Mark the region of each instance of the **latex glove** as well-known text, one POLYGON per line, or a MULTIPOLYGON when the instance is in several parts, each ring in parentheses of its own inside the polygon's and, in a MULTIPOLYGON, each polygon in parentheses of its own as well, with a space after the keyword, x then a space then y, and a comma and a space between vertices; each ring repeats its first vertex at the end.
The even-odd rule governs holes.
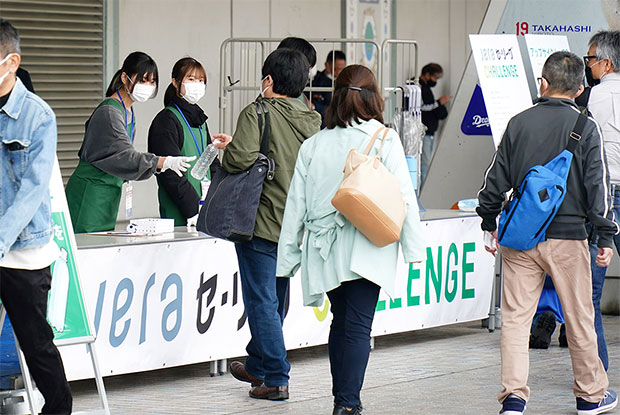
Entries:
POLYGON ((164 161, 161 171, 162 173, 169 169, 175 172, 179 177, 183 177, 183 173, 187 171, 190 166, 189 162, 190 162, 196 159, 195 155, 191 157, 179 156, 167 156, 164 161))
POLYGON ((185 225, 189 228, 190 227, 196 227, 197 223, 197 221, 199 214, 196 214, 196 215, 192 217, 187 219, 187 225, 185 225))
POLYGON ((221 150, 222 150, 232 141, 232 137, 231 136, 226 134, 220 133, 221 134, 217 134, 213 135, 213 143, 215 147, 221 150))

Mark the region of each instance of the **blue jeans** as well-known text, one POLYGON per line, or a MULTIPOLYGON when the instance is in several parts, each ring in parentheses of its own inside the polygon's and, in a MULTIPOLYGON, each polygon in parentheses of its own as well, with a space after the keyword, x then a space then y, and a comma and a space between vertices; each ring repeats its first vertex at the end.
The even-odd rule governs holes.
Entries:
POLYGON ((264 380, 266 386, 271 387, 288 385, 290 365, 286 358, 286 350, 283 337, 282 326, 284 318, 285 304, 289 282, 289 278, 276 278, 277 244, 255 236, 251 241, 242 243, 235 243, 239 266, 244 304, 252 337, 246 348, 248 355, 245 364, 246 369, 252 376, 264 380))
MULTIPOLYGON (((598 253, 598 249, 595 240, 590 242, 591 269, 592 273, 592 294, 595 313, 595 328, 597 336, 598 348, 598 353, 605 369, 608 370, 608 355, 601 312, 600 305, 607 268, 596 265, 596 257, 598 253)), ((614 195, 614 214, 616 222, 620 224, 620 189, 616 189, 614 195)), ((614 235, 614 242, 617 250, 620 252, 620 235, 614 235)))
POLYGON ((369 357, 370 349, 370 335, 380 288, 379 286, 365 279, 360 279, 342 283, 339 287, 327 293, 330 301, 333 318, 330 329, 328 348, 333 386, 334 404, 347 407, 354 407, 360 403, 360 394, 369 357))
POLYGON ((428 135, 428 134, 424 136, 422 149, 420 171, 420 187, 423 185, 429 168, 433 153, 434 147, 434 135, 428 135))

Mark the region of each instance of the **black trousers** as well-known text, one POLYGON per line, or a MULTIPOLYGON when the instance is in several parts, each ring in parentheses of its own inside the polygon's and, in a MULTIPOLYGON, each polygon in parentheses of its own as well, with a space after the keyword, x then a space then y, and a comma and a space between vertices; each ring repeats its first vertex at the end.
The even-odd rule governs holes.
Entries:
POLYGON ((360 404, 360 394, 370 353, 370 334, 380 289, 379 285, 362 278, 342 283, 339 287, 327 293, 331 306, 333 317, 330 330, 328 347, 333 386, 332 390, 335 405, 347 407, 354 407, 360 404))
POLYGON ((6 310, 34 381, 45 399, 45 404, 42 409, 42 414, 70 414, 72 410, 72 395, 66 378, 62 360, 57 348, 53 343, 53 332, 46 320, 48 292, 51 286, 51 277, 50 266, 40 270, 25 270, 0 267, 0 298, 6 310))

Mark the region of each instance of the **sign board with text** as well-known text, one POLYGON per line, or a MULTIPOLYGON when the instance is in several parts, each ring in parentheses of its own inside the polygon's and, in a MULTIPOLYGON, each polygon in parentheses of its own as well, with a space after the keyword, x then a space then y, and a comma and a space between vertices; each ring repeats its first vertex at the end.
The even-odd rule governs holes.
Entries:
POLYGON ((525 40, 534 80, 536 80, 542 76, 542 68, 548 56, 557 51, 570 51, 567 36, 540 35, 529 34, 524 35, 525 40))
POLYGON ((516 35, 470 35, 470 41, 480 84, 484 98, 495 147, 498 147, 509 120, 515 115, 531 106, 532 104, 524 66, 516 35))
MULTIPOLYGON (((241 293, 241 286, 234 245, 226 241, 204 238, 192 240, 99 248, 80 249, 78 258, 81 272, 89 278, 84 280, 85 295, 92 300, 88 305, 97 334, 96 342, 101 371, 104 375, 121 374, 242 356, 250 336, 241 293)), ((494 258, 485 251, 477 216, 424 221, 428 260, 410 267, 401 257, 397 271, 395 299, 380 293, 373 330, 374 336, 485 318, 488 314, 494 273, 494 258)), ((300 276, 295 276, 291 281, 289 306, 283 329, 288 350, 327 343, 331 316, 327 299, 322 307, 303 307, 300 276)), ((67 346, 61 349, 68 378, 72 380, 92 377, 84 347, 67 346)))
POLYGON ((565 36, 570 44, 570 49, 580 56, 586 54, 589 38, 600 30, 620 30, 620 3, 616 0, 523 0, 508 0, 506 7, 497 28, 497 33, 513 33, 520 36, 531 34, 536 35, 550 35, 565 36))
POLYGON ((50 189, 53 230, 53 239, 59 248, 61 255, 51 266, 52 280, 49 296, 47 317, 54 334, 55 343, 59 345, 84 341, 93 341, 93 336, 89 324, 80 282, 76 260, 76 244, 63 185, 60 169, 56 158, 50 181, 50 189))

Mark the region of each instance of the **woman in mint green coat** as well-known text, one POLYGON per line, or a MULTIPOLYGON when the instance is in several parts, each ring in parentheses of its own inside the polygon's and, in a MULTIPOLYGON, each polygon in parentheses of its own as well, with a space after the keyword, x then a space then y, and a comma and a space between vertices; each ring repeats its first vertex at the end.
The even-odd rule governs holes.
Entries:
MULTIPOLYGON (((277 277, 292 277, 300 267, 304 300, 306 306, 322 306, 325 292, 330 300, 333 317, 329 338, 329 355, 333 383, 334 415, 361 413, 360 393, 370 350, 370 333, 380 288, 393 297, 399 246, 407 263, 425 260, 425 251, 418 207, 401 143, 397 134, 392 130, 386 137, 381 158, 383 163, 399 180, 403 198, 407 205, 407 213, 399 242, 380 248, 376 247, 332 206, 331 201, 342 181, 345 159, 352 148, 363 151, 376 131, 383 126, 383 102, 374 76, 368 68, 360 65, 352 65, 345 68, 335 81, 333 98, 326 115, 326 128, 304 142, 299 152, 291 185, 288 194, 278 249, 277 277)), ((376 140, 370 155, 377 154, 381 140, 376 140)))

